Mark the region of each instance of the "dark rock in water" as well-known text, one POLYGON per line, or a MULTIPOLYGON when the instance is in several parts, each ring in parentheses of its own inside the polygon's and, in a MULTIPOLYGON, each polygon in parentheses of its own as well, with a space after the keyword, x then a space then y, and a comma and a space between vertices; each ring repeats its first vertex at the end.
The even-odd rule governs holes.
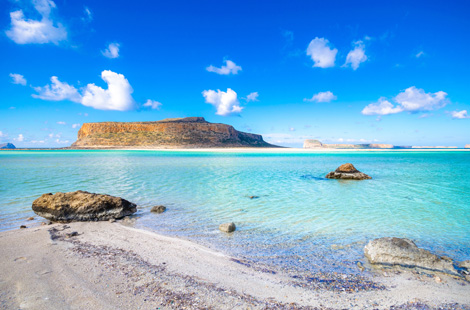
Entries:
POLYGON ((236 227, 234 223, 232 222, 230 223, 226 223, 222 224, 219 226, 219 230, 229 233, 235 231, 236 229, 236 227))
POLYGON ((83 221, 101 221, 123 217, 132 214, 136 212, 136 205, 122 198, 108 195, 91 193, 83 191, 76 191, 65 193, 59 192, 55 194, 44 194, 33 202, 32 209, 36 214, 52 221, 60 222, 83 221))
POLYGON ((11 143, 2 143, 4 144, 0 144, 0 149, 16 149, 15 145, 14 145, 11 143))
POLYGON ((159 206, 155 206, 151 208, 151 212, 156 213, 162 213, 166 211, 166 207, 162 205, 157 205, 159 206))
POLYGON ((333 179, 345 179, 356 180, 373 179, 369 176, 359 171, 350 163, 346 163, 337 168, 335 171, 331 172, 326 175, 326 178, 333 179))
POLYGON ((24 229, 28 227, 24 225, 22 225, 21 224, 20 229, 24 229))
POLYGON ((259 196, 249 196, 250 199, 255 199, 259 198, 259 196))
POLYGON ((29 221, 34 220, 34 217, 30 217, 26 219, 29 221))
POLYGON ((419 268, 424 270, 444 273, 459 276, 459 274, 453 265, 453 262, 442 258, 426 250, 417 247, 415 243, 408 239, 384 237, 384 238, 374 239, 367 244, 364 249, 364 253, 371 264, 394 266, 398 266, 410 268, 419 268))

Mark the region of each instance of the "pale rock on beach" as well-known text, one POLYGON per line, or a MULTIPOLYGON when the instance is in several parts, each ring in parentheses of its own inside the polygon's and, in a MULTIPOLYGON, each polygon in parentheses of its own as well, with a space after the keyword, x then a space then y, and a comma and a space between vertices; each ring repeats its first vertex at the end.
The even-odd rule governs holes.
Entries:
POLYGON ((364 253, 371 264, 379 265, 398 266, 410 268, 418 268, 430 272, 440 272, 456 276, 460 276, 456 269, 454 267, 451 259, 444 257, 440 257, 426 250, 417 247, 415 243, 409 239, 384 237, 370 241, 364 248, 364 253))
POLYGON ((121 218, 132 214, 136 212, 136 205, 122 198, 108 195, 91 193, 84 191, 76 191, 65 193, 59 192, 55 194, 44 194, 33 202, 32 207, 33 211, 38 215, 52 221, 59 222, 84 221, 106 221, 112 219, 121 218))
POLYGON ((236 227, 234 223, 232 222, 230 223, 224 223, 219 226, 219 230, 229 233, 235 231, 236 229, 236 227))

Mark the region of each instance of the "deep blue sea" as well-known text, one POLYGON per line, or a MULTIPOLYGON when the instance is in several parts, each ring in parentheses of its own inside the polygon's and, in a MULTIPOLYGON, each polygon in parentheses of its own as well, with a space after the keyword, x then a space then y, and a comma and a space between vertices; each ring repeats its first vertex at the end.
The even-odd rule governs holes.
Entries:
POLYGON ((189 239, 236 256, 262 262, 315 270, 355 270, 355 261, 363 261, 362 249, 370 239, 385 236, 408 237, 422 247, 458 260, 470 259, 470 151, 417 152, 385 151, 378 152, 240 153, 164 151, 0 151, 0 230, 16 229, 23 224, 32 225, 25 219, 35 215, 31 209, 32 201, 44 193, 82 190, 119 196, 135 203, 139 206, 134 225, 168 235, 189 239), (372 180, 357 181, 324 179, 326 174, 346 162, 352 162, 357 169, 372 176, 372 180), (237 231, 229 236, 218 231, 219 224, 229 221, 236 222, 237 231), (162 204, 169 208, 164 214, 151 214, 150 207, 162 204), (248 196, 259 196, 253 200, 248 196))

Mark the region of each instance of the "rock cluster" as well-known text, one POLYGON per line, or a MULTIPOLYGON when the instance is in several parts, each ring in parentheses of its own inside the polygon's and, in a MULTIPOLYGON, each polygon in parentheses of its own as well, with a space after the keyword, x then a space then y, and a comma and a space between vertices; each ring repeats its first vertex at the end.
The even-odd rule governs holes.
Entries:
POLYGON ((397 238, 385 237, 370 241, 364 248, 364 254, 371 264, 390 266, 397 266, 411 268, 417 268, 432 272, 440 272, 456 276, 460 275, 454 267, 452 260, 446 257, 440 257, 426 250, 417 247, 413 241, 403 238, 397 238))
POLYGON ((130 215, 136 212, 136 205, 122 198, 108 195, 90 193, 85 191, 76 191, 65 193, 59 192, 55 194, 44 194, 33 202, 32 207, 33 211, 38 215, 55 222, 88 221, 102 221, 119 218, 130 215))
POLYGON ((359 171, 355 168, 353 164, 349 163, 346 163, 337 168, 335 171, 331 172, 326 175, 326 178, 333 179, 343 179, 358 180, 371 179, 371 177, 359 171))

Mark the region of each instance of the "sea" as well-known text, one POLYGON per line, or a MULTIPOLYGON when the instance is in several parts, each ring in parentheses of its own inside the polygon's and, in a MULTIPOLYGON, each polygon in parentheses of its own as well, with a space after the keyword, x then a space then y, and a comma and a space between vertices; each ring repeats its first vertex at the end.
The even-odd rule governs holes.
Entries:
POLYGON ((138 212, 130 218, 133 226, 166 235, 190 240, 245 261, 281 267, 324 272, 358 272, 357 262, 365 263, 363 248, 371 239, 388 236, 411 239, 419 246, 440 255, 446 255, 458 261, 470 259, 470 151, 393 151, 291 152, 287 150, 230 152, 145 150, 141 151, 79 150, 58 150, 36 151, 0 151, 0 231, 18 229, 20 225, 38 225, 44 220, 34 214, 31 208, 32 202, 44 193, 66 192, 80 190, 119 196, 137 204, 138 212), (324 175, 345 163, 353 163, 357 169, 371 176, 372 180, 329 180, 324 175), (218 225, 234 221, 238 230, 230 234, 219 232, 218 225), (168 210, 161 214, 150 213, 150 208, 156 205, 164 205, 168 210), (26 221, 31 216, 36 218, 32 221, 26 221))

